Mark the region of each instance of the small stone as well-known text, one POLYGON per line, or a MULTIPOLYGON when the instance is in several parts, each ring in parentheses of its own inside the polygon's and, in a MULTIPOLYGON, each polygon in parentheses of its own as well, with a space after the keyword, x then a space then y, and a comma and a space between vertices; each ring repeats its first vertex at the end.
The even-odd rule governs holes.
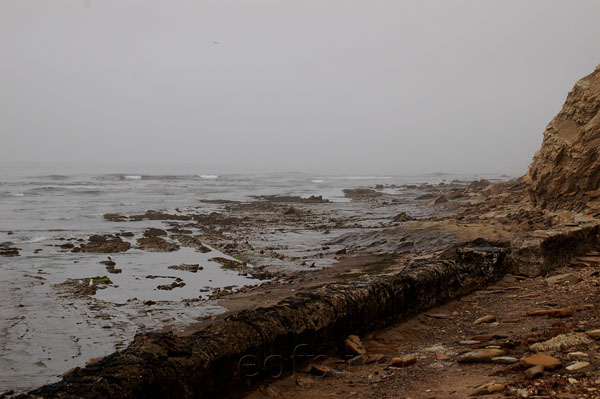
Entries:
POLYGON ((471 338, 471 340, 473 340, 481 342, 489 341, 493 339, 494 339, 494 335, 490 334, 485 334, 483 335, 478 335, 471 338))
POLYGON ((348 364, 355 366, 358 365, 363 365, 367 363, 369 359, 369 356, 365 355, 358 355, 348 360, 348 364))
POLYGON ((492 363, 503 364, 513 364, 518 362, 519 360, 516 358, 508 356, 499 356, 501 357, 496 357, 492 358, 492 363))
POLYGON ((381 354, 370 354, 369 356, 368 354, 367 364, 376 363, 380 363, 384 361, 385 361, 385 355, 381 354))
POLYGON ((493 358, 502 356, 506 355, 504 351, 499 349, 481 349, 468 352, 458 357, 457 360, 460 363, 482 363, 491 362, 493 358))
POLYGON ((557 276, 552 276, 546 279, 546 283, 550 285, 560 283, 564 283, 575 284, 580 281, 579 277, 571 273, 565 273, 567 274, 555 275, 557 276))
POLYGON ((588 357, 588 354, 587 354, 583 352, 572 352, 567 354, 567 356, 570 358, 584 357, 588 357))
POLYGON ((505 385, 494 382, 490 382, 492 383, 485 384, 476 388, 476 390, 469 396, 478 396, 487 395, 495 393, 504 391, 505 387, 505 385))
POLYGON ((521 365, 524 367, 542 366, 546 369, 554 369, 560 366, 561 364, 560 360, 548 355, 542 354, 537 354, 521 359, 521 365))
POLYGON ((430 318, 439 319, 451 319, 452 317, 450 314, 446 313, 426 313, 425 316, 430 318))
POLYGON ((309 374, 314 376, 321 377, 335 377, 339 376, 340 373, 328 367, 319 365, 313 365, 309 371, 309 374))
POLYGON ((492 315, 487 315, 476 320, 476 321, 472 324, 477 325, 485 323, 491 323, 496 321, 496 317, 492 315))
POLYGON ((558 308, 560 309, 546 310, 540 310, 527 312, 527 316, 546 316, 546 315, 559 318, 562 317, 567 317, 572 315, 573 314, 573 310, 569 308, 558 308))
POLYGON ((266 393, 267 397, 279 397, 281 396, 281 392, 278 389, 271 385, 268 385, 264 387, 264 392, 266 393))
POLYGON ((550 316, 559 318, 572 316, 573 312, 573 310, 569 308, 561 308, 559 309, 555 309, 550 312, 550 316))
POLYGON ((480 341, 474 340, 463 340, 459 341, 459 344, 464 345, 475 345, 480 344, 480 341))
POLYGON ((394 367, 406 367, 414 364, 417 362, 417 358, 414 356, 404 356, 406 357, 398 358, 393 358, 391 361, 390 365, 394 367))
POLYGON ((351 355, 364 355, 366 354, 366 350, 359 337, 355 335, 350 335, 345 341, 345 345, 347 353, 351 355))
POLYGON ((571 377, 569 379, 568 377, 568 382, 571 384, 576 384, 580 382, 576 379, 571 377))
POLYGON ((576 371, 580 370, 589 366, 590 364, 589 362, 585 362, 582 361, 571 364, 565 368, 569 371, 576 371))
POLYGON ((595 339, 600 339, 600 329, 594 329, 596 330, 591 330, 586 332, 587 335, 595 339))
POLYGON ((530 368, 525 371, 525 377, 530 380, 538 377, 542 375, 544 371, 544 366, 540 365, 538 365, 530 368))

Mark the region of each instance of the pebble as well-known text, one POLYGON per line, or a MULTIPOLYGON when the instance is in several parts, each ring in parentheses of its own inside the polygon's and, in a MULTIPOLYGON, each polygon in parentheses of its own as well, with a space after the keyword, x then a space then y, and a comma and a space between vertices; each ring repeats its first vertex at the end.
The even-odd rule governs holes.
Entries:
POLYGON ((538 365, 530 368, 525 371, 525 375, 527 379, 533 379, 538 377, 542 375, 544 371, 544 366, 540 365, 538 365))
POLYGON ((588 362, 576 362, 566 367, 567 370, 570 371, 576 371, 580 370, 589 366, 591 364, 588 362))
POLYGON ((480 341, 474 340, 461 340, 459 343, 459 344, 464 345, 475 345, 480 344, 480 341))
POLYGON ((495 393, 504 391, 505 387, 505 385, 494 382, 491 382, 478 387, 476 389, 471 395, 472 396, 478 396, 487 395, 495 393))
POLYGON ((492 315, 488 315, 475 320, 476 321, 472 324, 477 325, 485 323, 491 323, 496 321, 496 317, 492 315))
POLYGON ((527 312, 527 316, 546 316, 546 315, 559 318, 571 316, 573 314, 573 310, 569 308, 558 308, 560 309, 544 310, 540 310, 527 312))
POLYGON ((358 365, 363 365, 367 363, 369 359, 369 356, 365 355, 358 355, 348 360, 348 364, 355 366, 358 365))
POLYGON ((505 351, 498 349, 481 349, 468 352, 458 357, 457 360, 460 363, 480 363, 491 362, 493 358, 498 357, 505 356, 505 351))
POLYGON ((594 329, 596 330, 591 330, 586 332, 587 335, 591 337, 596 339, 600 339, 600 329, 594 329))
POLYGON ((355 335, 350 335, 345 341, 345 345, 347 353, 351 355, 364 355, 366 354, 366 350, 361 341, 359 337, 355 335))
POLYGON ((492 363, 503 364, 513 364, 518 362, 519 360, 516 358, 508 356, 499 356, 501 357, 496 357, 492 358, 492 363))
POLYGON ((583 352, 570 352, 572 353, 568 353, 567 355, 569 358, 584 357, 588 357, 588 354, 587 354, 583 352))
POLYGON ((368 354, 367 364, 376 363, 380 363, 384 361, 385 361, 385 355, 381 354, 370 354, 369 356, 368 354))
POLYGON ((524 367, 541 366, 546 369, 554 369, 560 366, 561 364, 560 360, 548 355, 542 354, 537 354, 521 359, 521 365, 524 367))
POLYGON ((341 374, 340 373, 328 367, 319 365, 313 365, 309 371, 309 374, 320 377, 337 377, 341 374))
POLYGON ((575 275, 571 273, 565 273, 567 274, 555 275, 557 276, 552 276, 546 279, 547 284, 551 285, 554 284, 566 282, 566 283, 573 284, 577 283, 580 279, 575 275))
POLYGON ((417 362, 417 358, 414 356, 407 356, 400 358, 401 357, 393 358, 391 361, 390 366, 395 367, 406 367, 414 364, 417 362))

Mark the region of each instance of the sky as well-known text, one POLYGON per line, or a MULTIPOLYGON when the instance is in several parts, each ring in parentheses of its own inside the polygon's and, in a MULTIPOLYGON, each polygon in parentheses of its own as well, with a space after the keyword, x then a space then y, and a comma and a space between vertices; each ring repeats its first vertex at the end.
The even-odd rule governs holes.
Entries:
POLYGON ((387 173, 396 175, 434 172, 523 174, 540 144, 545 126, 561 108, 567 94, 578 79, 592 72, 600 60, 600 0, 470 0, 367 0, 0 0, 0 169, 30 163, 48 166, 59 163, 78 165, 186 165, 204 172, 289 171, 332 173, 387 173))

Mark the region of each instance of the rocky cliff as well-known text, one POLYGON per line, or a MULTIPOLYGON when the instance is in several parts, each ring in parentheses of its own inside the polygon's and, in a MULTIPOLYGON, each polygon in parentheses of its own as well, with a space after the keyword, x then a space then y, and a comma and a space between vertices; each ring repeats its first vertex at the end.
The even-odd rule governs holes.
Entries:
POLYGON ((590 207, 600 211, 600 64, 594 72, 578 81, 567 97, 566 101, 561 110, 546 128, 541 149, 536 154, 524 180, 529 183, 531 198, 534 205, 553 210, 561 209, 580 210, 590 207))

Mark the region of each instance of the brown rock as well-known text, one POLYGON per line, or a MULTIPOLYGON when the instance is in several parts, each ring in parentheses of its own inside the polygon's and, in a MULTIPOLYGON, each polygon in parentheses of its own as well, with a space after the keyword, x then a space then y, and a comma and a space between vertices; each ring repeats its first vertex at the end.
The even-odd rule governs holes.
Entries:
POLYGON ((356 366, 357 365, 362 365, 367 364, 368 360, 369 360, 369 356, 365 355, 358 355, 348 360, 348 364, 356 366))
POLYGON ((578 371, 589 366, 591 364, 588 362, 587 362, 582 361, 571 364, 565 368, 569 371, 578 371))
POLYGON ((411 217, 407 214, 408 213, 403 212, 401 212, 391 221, 397 223, 411 221, 415 219, 411 217))
POLYGON ((542 365, 539 365, 531 367, 525 371, 525 377, 528 379, 533 379, 543 375, 544 371, 544 367, 542 365))
POLYGON ((504 391, 505 387, 505 385, 494 382, 490 382, 492 383, 485 384, 476 388, 476 390, 469 396, 482 396, 504 391))
POLYGON ((470 340, 475 341, 482 342, 489 341, 495 338, 493 334, 481 334, 483 335, 478 335, 471 338, 470 340))
POLYGON ((503 356, 505 355, 505 351, 498 349, 478 349, 464 354, 458 357, 457 360, 460 363, 485 363, 492 362, 492 358, 503 356))
POLYGON ((458 344, 463 345, 477 345, 481 343, 480 341, 476 340, 462 340, 458 342, 460 343, 458 344))
POLYGON ((485 323, 491 323, 496 321, 496 317, 492 315, 487 315, 476 320, 476 321, 472 324, 477 325, 485 323))
POLYGON ((548 355, 542 354, 537 354, 527 357, 521 359, 521 365, 524 367, 542 366, 546 369, 550 370, 555 368, 560 367, 561 363, 560 360, 548 355))
POLYGON ((569 308, 558 308, 560 309, 544 310, 540 310, 528 312, 527 313, 528 316, 544 316, 546 315, 559 318, 572 316, 573 312, 573 310, 569 308))
POLYGON ((369 356, 368 354, 367 364, 376 363, 380 363, 384 361, 385 361, 386 356, 382 354, 370 354, 369 356))
POLYGON ((344 341, 347 354, 352 355, 364 355, 366 354, 366 350, 359 337, 355 335, 351 335, 344 341))
POLYGON ((519 362, 520 361, 516 358, 508 356, 499 356, 501 357, 496 357, 492 358, 492 362, 498 364, 514 364, 519 362))
POLYGON ((406 367, 414 364, 417 362, 417 358, 414 356, 407 356, 403 357, 393 358, 391 361, 390 366, 395 367, 406 367))
POLYGON ((443 204, 449 202, 449 200, 444 196, 438 196, 429 202, 428 205, 430 205, 430 206, 443 204))
POLYGON ((547 284, 551 285, 560 283, 564 283, 575 284, 581 280, 579 277, 571 273, 564 273, 566 274, 562 274, 554 276, 548 277, 546 280, 547 284))
POLYGON ((591 330, 586 332, 587 335, 595 339, 600 339, 600 329, 594 329, 596 330, 591 330))
POLYGON ((319 377, 337 377, 341 374, 340 373, 328 367, 320 365, 313 365, 309 371, 309 374, 319 377))

